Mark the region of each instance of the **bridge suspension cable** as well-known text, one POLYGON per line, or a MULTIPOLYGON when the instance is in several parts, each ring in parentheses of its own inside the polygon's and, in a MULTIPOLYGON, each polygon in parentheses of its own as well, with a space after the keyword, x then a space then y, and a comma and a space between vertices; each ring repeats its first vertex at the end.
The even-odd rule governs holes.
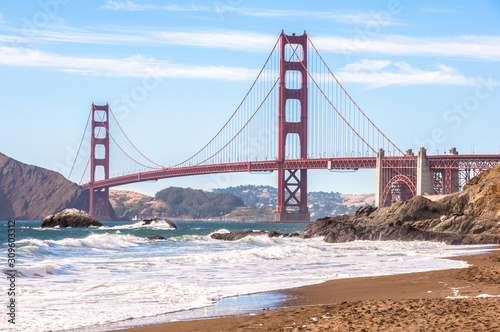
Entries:
POLYGON ((85 138, 87 129, 90 122, 91 116, 91 112, 89 112, 89 113, 85 127, 84 131, 83 132, 81 140, 78 147, 77 152, 74 159, 73 163, 68 176, 68 179, 70 179, 75 166, 83 143, 85 138))
POLYGON ((276 85, 277 81, 274 84, 269 92, 256 110, 238 131, 227 143, 217 150, 218 149, 211 149, 212 153, 207 157, 206 155, 201 161, 196 159, 201 154, 217 139, 230 124, 247 100, 259 81, 263 74, 272 57, 275 52, 280 39, 278 38, 273 48, 256 78, 241 102, 223 126, 207 144, 190 157, 183 161, 172 166, 172 168, 185 166, 200 165, 215 157, 229 145, 240 134, 250 121, 261 108, 265 101, 266 101, 276 85), (214 154, 213 151, 217 151, 214 154))
MULTIPOLYGON (((145 166, 152 169, 161 169, 165 168, 164 166, 157 163, 151 160, 142 153, 131 141, 122 128, 115 116, 111 108, 109 108, 110 113, 111 113, 113 118, 118 126, 120 130, 123 134, 127 140, 138 153, 148 161, 155 165, 159 166, 156 168, 145 166)), ((142 163, 140 163, 131 158, 133 160, 137 163, 140 164, 142 163)))
MULTIPOLYGON (((146 171, 167 170, 177 168, 253 161, 278 160, 278 104, 280 96, 277 86, 280 81, 280 38, 278 38, 260 71, 238 106, 219 130, 202 148, 185 160, 168 167, 155 162, 142 153, 127 135, 112 110, 111 117, 132 149, 125 147, 123 139, 118 139, 113 131, 103 126, 112 143, 119 149, 109 149, 113 154, 119 152, 121 157, 120 167, 127 166, 127 170, 117 176, 140 173, 146 171)), ((373 122, 360 108, 333 73, 308 36, 307 43, 307 62, 301 60, 300 45, 291 44, 285 34, 286 42, 283 56, 289 62, 299 61, 300 65, 293 66, 285 72, 284 84, 289 94, 295 95, 294 89, 300 89, 304 83, 301 71, 305 73, 305 81, 308 85, 308 98, 307 139, 307 158, 315 159, 323 158, 371 157, 381 148, 404 154, 373 122)), ((285 159, 302 159, 300 142, 296 133, 291 133, 286 136, 285 159)), ((294 122, 301 123, 300 99, 286 98, 286 120, 292 127, 294 122)), ((111 119, 104 119, 98 111, 97 114, 102 124, 111 119)), ((100 125, 99 130, 91 135, 102 134, 100 125)), ((88 162, 82 177, 87 173, 88 162)), ((80 141, 78 156, 83 143, 80 141)), ((118 158, 112 157, 114 165, 118 158)), ((75 158, 70 176, 76 163, 75 158)), ((89 116, 84 134, 87 131, 89 116)))
MULTIPOLYGON (((390 148, 404 155, 402 151, 379 130, 354 101, 329 68, 309 38, 307 42, 311 43, 313 55, 308 53, 308 60, 307 67, 300 59, 300 55, 292 48, 294 59, 300 62, 314 88, 309 87, 309 146, 308 150, 311 158, 338 157, 354 157, 369 156, 368 149, 375 155, 377 148, 390 148), (339 121, 327 112, 324 101, 338 115, 339 121), (319 57, 320 61, 315 60, 319 57)), ((286 41, 290 43, 285 34, 286 41)))
POLYGON ((338 85, 349 99, 364 117, 378 132, 380 134, 392 145, 392 147, 399 151, 402 155, 406 154, 400 149, 381 131, 371 120, 365 113, 352 98, 348 92, 345 89, 326 63, 321 55, 316 48, 314 44, 308 36, 306 37, 313 48, 315 52, 321 60, 321 61, 326 68, 330 74, 335 80, 338 85))
MULTIPOLYGON (((132 161, 141 166, 152 170, 155 170, 163 168, 163 166, 159 167, 152 167, 144 164, 138 161, 129 155, 121 146, 115 139, 114 137, 106 126, 104 126, 106 132, 112 140, 117 146, 120 150, 122 152, 132 161)), ((138 152, 149 161, 151 161, 146 157, 133 145, 125 134, 122 129, 122 133, 126 136, 127 140, 131 143, 138 152)), ((104 120, 102 116, 98 111, 97 114, 100 120, 100 122, 104 124, 104 120)), ((120 129, 122 128, 119 125, 120 129)), ((116 122, 116 117, 115 120, 116 122)))

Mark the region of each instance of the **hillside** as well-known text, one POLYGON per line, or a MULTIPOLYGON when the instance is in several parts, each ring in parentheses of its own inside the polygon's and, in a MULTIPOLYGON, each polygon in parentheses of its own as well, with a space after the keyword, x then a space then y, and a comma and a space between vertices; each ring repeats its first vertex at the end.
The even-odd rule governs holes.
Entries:
POLYGON ((244 206, 243 200, 231 194, 206 192, 189 188, 169 187, 156 193, 155 197, 143 195, 132 191, 110 190, 110 202, 119 217, 124 220, 141 219, 152 217, 184 217, 190 219, 204 219, 218 217, 231 213, 236 209, 244 206))
POLYGON ((39 167, 25 164, 0 153, 0 220, 16 219, 19 220, 41 220, 48 215, 53 214, 67 208, 75 208, 88 211, 88 193, 84 193, 80 186, 68 180, 59 173, 39 167))
POLYGON ((153 197, 152 197, 131 191, 119 190, 110 189, 109 194, 110 203, 119 219, 126 220, 132 220, 143 215, 146 217, 157 215, 156 211, 161 209, 158 205, 153 203, 153 197))
MULTIPOLYGON (((361 206, 370 205, 374 205, 375 198, 375 194, 369 194, 353 195, 330 192, 308 192, 308 199, 309 211, 311 215, 311 219, 316 219, 320 217, 341 215, 347 213, 352 213, 361 206)), ((261 209, 275 209, 277 200, 277 188, 269 186, 264 186, 246 185, 244 186, 231 187, 222 189, 214 189, 214 192, 221 193, 231 193, 241 198, 246 206, 261 209)))
POLYGON ((405 202, 399 202, 387 208, 377 209, 369 207, 360 208, 355 214, 319 219, 313 224, 307 226, 304 233, 304 237, 323 236, 327 242, 343 242, 357 240, 431 240, 457 244, 491 243, 500 244, 500 165, 481 174, 467 183, 462 192, 455 193, 433 201, 421 196, 417 196, 405 202))
MULTIPOLYGON (((222 189, 216 189, 212 192, 205 192, 188 188, 182 188, 170 187, 159 192, 153 197, 140 194, 132 191, 110 190, 110 201, 120 219, 128 220, 146 218, 154 216, 175 218, 179 217, 209 219, 240 220, 252 221, 273 220, 276 207, 277 195, 277 189, 270 186, 261 186, 248 185, 244 186, 232 187, 222 189)), ((326 216, 333 216, 353 212, 361 206, 374 205, 374 194, 349 195, 330 192, 310 192, 308 196, 311 219, 326 216)))
POLYGON ((243 201, 238 197, 230 193, 221 193, 207 192, 200 190, 196 190, 188 188, 169 187, 156 193, 155 197, 155 201, 161 201, 165 203, 165 210, 161 211, 168 216, 175 217, 185 215, 189 215, 196 219, 203 218, 219 217, 232 212, 235 208, 244 206, 243 201))

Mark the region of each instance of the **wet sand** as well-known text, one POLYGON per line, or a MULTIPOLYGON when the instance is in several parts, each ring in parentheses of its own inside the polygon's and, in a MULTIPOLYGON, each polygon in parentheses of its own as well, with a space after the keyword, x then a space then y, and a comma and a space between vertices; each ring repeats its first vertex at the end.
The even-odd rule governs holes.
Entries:
POLYGON ((321 284, 286 290, 292 297, 283 307, 264 310, 257 313, 209 319, 170 323, 120 330, 134 332, 185 331, 382 331, 500 331, 500 297, 488 297, 487 295, 500 296, 500 250, 489 254, 456 257, 451 259, 464 260, 473 265, 468 268, 386 276, 333 280, 321 284))

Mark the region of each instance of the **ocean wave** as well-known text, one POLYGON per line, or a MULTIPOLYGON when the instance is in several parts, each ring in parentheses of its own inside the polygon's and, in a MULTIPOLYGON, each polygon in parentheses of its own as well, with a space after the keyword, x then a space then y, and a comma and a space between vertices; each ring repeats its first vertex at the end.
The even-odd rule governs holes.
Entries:
POLYGON ((148 239, 131 235, 115 234, 91 234, 84 238, 66 238, 59 240, 50 240, 28 239, 20 240, 17 244, 21 246, 35 246, 40 248, 55 247, 86 247, 91 248, 114 249, 125 248, 137 246, 141 243, 146 243, 148 239))
POLYGON ((110 227, 105 226, 101 226, 100 229, 133 229, 146 228, 155 229, 170 230, 174 230, 175 228, 170 225, 170 224, 163 220, 156 220, 158 221, 153 221, 149 224, 145 225, 143 221, 138 222, 136 223, 123 225, 119 225, 110 227))
POLYGON ((29 266, 17 266, 16 269, 19 274, 24 277, 45 277, 49 275, 55 275, 61 269, 61 265, 54 263, 40 262, 29 266))
POLYGON ((226 234, 230 233, 230 231, 226 229, 219 229, 219 230, 212 232, 209 234, 207 235, 209 236, 213 234, 219 233, 222 234, 226 234))
POLYGON ((179 236, 175 236, 167 238, 167 241, 176 242, 198 242, 202 243, 206 242, 210 240, 211 239, 207 236, 195 235, 187 234, 185 235, 179 236))
POLYGON ((299 259, 318 254, 323 251, 324 241, 322 245, 316 240, 308 240, 288 238, 270 238, 265 235, 251 236, 238 240, 242 242, 251 242, 260 244, 249 249, 231 250, 216 251, 212 252, 195 253, 169 258, 167 261, 183 265, 188 264, 204 264, 208 265, 225 264, 242 264, 259 261, 282 260, 292 257, 299 259))

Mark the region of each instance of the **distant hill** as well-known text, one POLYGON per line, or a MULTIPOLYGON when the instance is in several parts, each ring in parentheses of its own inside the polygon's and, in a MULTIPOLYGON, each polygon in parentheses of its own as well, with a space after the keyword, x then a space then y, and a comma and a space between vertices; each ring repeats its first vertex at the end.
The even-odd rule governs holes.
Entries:
POLYGON ((188 188, 169 187, 156 193, 155 197, 155 201, 162 201, 166 203, 164 214, 174 217, 184 215, 189 215, 195 218, 203 218, 218 217, 230 213, 237 207, 241 207, 245 205, 240 198, 230 193, 223 193, 207 192, 200 190, 196 190, 188 188))
POLYGON ((59 173, 39 167, 25 164, 0 153, 0 220, 16 219, 19 220, 41 220, 48 215, 53 214, 67 208, 75 208, 88 211, 89 201, 89 195, 83 191, 81 187, 67 179, 59 173))
POLYGON ((110 190, 110 201, 115 211, 120 218, 125 220, 142 219, 155 216, 158 217, 185 217, 191 219, 204 219, 218 217, 228 214, 236 210, 237 208, 244 207, 244 203, 240 198, 228 193, 220 193, 206 192, 189 188, 169 187, 156 193, 155 197, 143 195, 132 191, 110 190))
MULTIPOLYGON (((308 199, 309 211, 311 215, 311 219, 314 219, 326 216, 335 216, 356 211, 359 207, 367 205, 374 205, 375 201, 375 194, 365 194, 357 195, 343 194, 332 192, 321 192, 308 192, 308 199)), ((276 209, 277 195, 277 188, 269 186, 241 185, 243 186, 232 187, 212 190, 217 193, 230 193, 241 198, 246 206, 261 209, 276 209)))
POLYGON ((158 204, 154 204, 154 198, 146 195, 131 191, 109 189, 110 202, 116 214, 118 219, 127 220, 133 220, 142 216, 146 217, 157 216, 156 211, 160 211, 161 205, 159 208, 158 204))

